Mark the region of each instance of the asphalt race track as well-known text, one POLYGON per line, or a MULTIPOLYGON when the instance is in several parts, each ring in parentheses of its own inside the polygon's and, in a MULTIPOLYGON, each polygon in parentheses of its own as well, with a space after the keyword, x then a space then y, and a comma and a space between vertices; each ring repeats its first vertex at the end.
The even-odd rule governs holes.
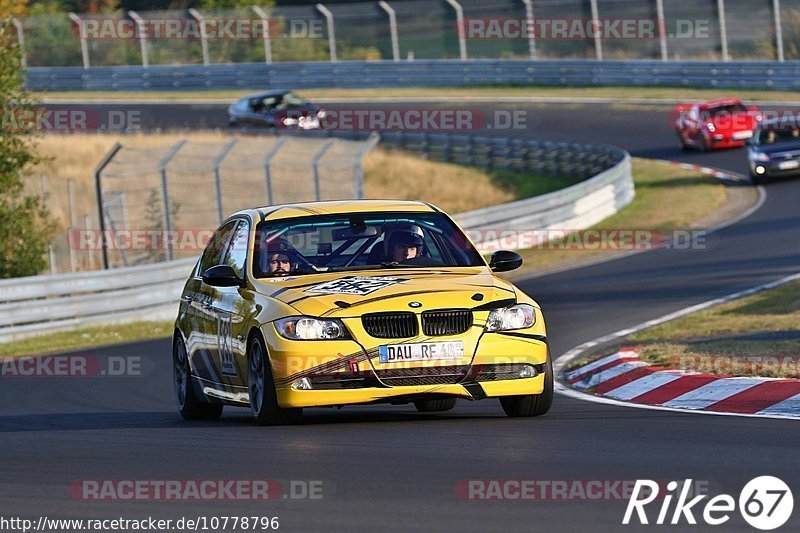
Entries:
MULTIPOLYGON (((243 515, 279 516, 281 529, 292 531, 324 530, 537 531, 589 531, 675 529, 699 530, 706 526, 620 526, 627 501, 461 501, 454 490, 459 480, 486 479, 589 480, 692 479, 707 482, 711 493, 737 496, 746 482, 760 475, 776 475, 795 488, 800 487, 800 463, 796 455, 800 424, 792 421, 673 413, 602 405, 556 395, 552 412, 539 419, 508 419, 495 401, 460 402, 454 411, 436 415, 419 414, 410 405, 307 410, 302 426, 256 428, 246 410, 227 409, 220 422, 188 423, 179 417, 172 396, 170 342, 161 340, 81 352, 102 358, 125 355, 143 357, 143 377, 5 379, 0 429, 3 463, 0 492, 5 508, 25 517, 124 518, 243 515), (68 485, 82 479, 259 479, 323 481, 323 499, 267 502, 84 502, 69 497, 68 485)), ((560 354, 581 343, 691 305, 800 272, 800 180, 769 183, 764 204, 751 216, 710 236, 706 251, 657 251, 524 281, 518 285, 543 305, 553 354, 560 354)), ((676 160, 747 173, 744 149, 704 154, 681 152, 666 122, 664 106, 638 106, 529 104, 528 130, 513 133, 543 138, 601 142, 621 146, 637 156, 676 160)), ((184 106, 141 106, 166 128, 225 126, 224 105, 184 106)), ((736 511, 720 530, 752 530, 736 511)), ((785 529, 797 528, 800 514, 796 513, 785 529)), ((659 511, 649 506, 651 523, 659 511)))

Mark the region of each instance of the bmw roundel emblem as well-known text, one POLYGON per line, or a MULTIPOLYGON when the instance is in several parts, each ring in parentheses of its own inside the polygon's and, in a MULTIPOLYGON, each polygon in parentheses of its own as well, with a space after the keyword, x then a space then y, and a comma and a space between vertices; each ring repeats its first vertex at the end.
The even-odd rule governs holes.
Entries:
POLYGON ((421 302, 413 301, 408 304, 410 308, 418 308, 422 306, 421 302))

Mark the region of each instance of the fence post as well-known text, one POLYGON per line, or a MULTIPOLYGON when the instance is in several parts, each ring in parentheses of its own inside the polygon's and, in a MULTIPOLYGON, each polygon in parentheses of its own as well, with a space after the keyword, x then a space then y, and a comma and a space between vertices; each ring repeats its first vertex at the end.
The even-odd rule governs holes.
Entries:
POLYGON ((334 26, 334 20, 333 13, 329 10, 321 3, 314 4, 326 19, 327 25, 330 56, 330 62, 337 62, 336 42, 334 26))
MULTIPOLYGON (((603 48, 601 32, 600 33, 599 28, 594 37, 594 44, 596 55, 597 61, 603 61, 604 56, 603 53, 603 48)), ((591 0, 591 10, 592 18, 595 22, 595 24, 599 27, 600 23, 599 12, 597 2, 597 0, 591 0)))
POLYGON ((67 178, 67 192, 69 208, 69 220, 70 220, 67 243, 69 249, 70 269, 71 273, 77 271, 77 260, 74 248, 69 238, 70 231, 76 227, 75 204, 74 183, 72 178, 67 178))
POLYGON ((190 8, 188 11, 191 16, 198 22, 200 29, 201 46, 203 58, 203 65, 210 65, 207 34, 205 24, 203 23, 205 19, 200 12, 194 8, 190 8))
POLYGON ((460 58, 463 62, 468 59, 467 53, 465 35, 465 30, 463 12, 461 5, 455 0, 447 0, 449 5, 454 8, 456 15, 457 31, 459 43, 460 58))
MULTIPOLYGON (((534 17, 532 0, 522 0, 525 6, 526 20, 526 26, 532 29, 534 22, 534 17)), ((529 31, 528 40, 530 59, 532 60, 536 60, 536 37, 534 31, 529 31)))
POLYGON ((334 143, 336 139, 328 139, 314 156, 312 160, 312 167, 315 191, 315 199, 319 202, 321 199, 321 191, 319 171, 319 161, 331 147, 334 143))
POLYGON ((272 179, 270 166, 272 158, 277 154, 283 145, 287 142, 288 138, 286 137, 281 137, 275 143, 270 151, 266 154, 264 159, 265 177, 266 190, 268 205, 274 205, 274 200, 272 188, 272 179))
POLYGON ((659 31, 660 49, 662 61, 668 61, 667 32, 663 0, 656 0, 657 14, 659 31))
POLYGON ((163 205, 163 219, 164 233, 165 237, 164 241, 166 249, 167 261, 171 261, 173 258, 172 239, 170 234, 172 229, 171 224, 169 194, 167 174, 167 167, 169 163, 183 146, 186 144, 187 140, 181 140, 171 147, 167 154, 159 163, 161 181, 163 205))
POLYGON ((726 23, 725 9, 724 0, 717 0, 718 13, 719 17, 720 33, 722 52, 722 61, 730 61, 728 46, 727 30, 726 23))
POLYGON ((393 62, 397 62, 400 60, 399 55, 399 46, 396 16, 395 10, 384 0, 379 0, 379 6, 388 14, 389 20, 391 41, 392 45, 393 62))
POLYGON ((218 225, 221 225, 224 219, 220 171, 220 166, 222 162, 237 142, 239 139, 234 139, 224 145, 220 152, 213 160, 213 171, 215 186, 217 211, 218 217, 218 225))
POLYGON ((364 199, 364 190, 363 159, 377 144, 380 140, 380 135, 376 132, 372 132, 365 141, 363 146, 358 151, 355 156, 354 167, 354 198, 359 199, 364 199))
POLYGON ((783 62, 785 61, 781 14, 781 9, 780 0, 773 0, 773 9, 775 28, 777 52, 779 62, 783 62))
POLYGON ((54 250, 52 243, 48 245, 48 256, 50 265, 50 269, 51 275, 55 275, 57 272, 56 264, 56 260, 54 250))
POLYGON ((23 68, 27 67, 27 63, 25 47, 24 30, 23 24, 19 19, 15 17, 11 17, 11 20, 14 25, 17 32, 17 36, 18 44, 20 51, 20 61, 23 68))
MULTIPOLYGON (((90 245, 87 250, 88 254, 88 265, 90 270, 92 270, 94 266, 94 255, 93 250, 90 245)), ((84 215, 84 228, 88 235, 91 230, 91 224, 90 215, 84 215)))
POLYGON ((96 197, 98 208, 98 217, 100 233, 98 242, 101 250, 102 262, 102 269, 109 269, 108 252, 105 240, 105 222, 102 191, 101 176, 102 172, 113 159, 122 147, 121 143, 117 142, 103 158, 94 171, 96 197))
POLYGON ((86 70, 90 67, 90 63, 88 46, 84 32, 84 28, 82 23, 82 19, 76 14, 71 11, 68 15, 71 20, 76 23, 77 27, 78 27, 79 37, 82 55, 83 66, 86 70))
POLYGON ((260 17, 264 26, 263 42, 265 57, 265 62, 270 65, 273 62, 271 44, 271 38, 269 24, 269 18, 260 6, 252 6, 253 11, 260 17))
POLYGON ((146 69, 149 65, 149 54, 147 36, 148 38, 148 31, 144 19, 134 11, 128 11, 128 15, 133 19, 137 26, 139 36, 140 48, 142 60, 142 66, 146 69))

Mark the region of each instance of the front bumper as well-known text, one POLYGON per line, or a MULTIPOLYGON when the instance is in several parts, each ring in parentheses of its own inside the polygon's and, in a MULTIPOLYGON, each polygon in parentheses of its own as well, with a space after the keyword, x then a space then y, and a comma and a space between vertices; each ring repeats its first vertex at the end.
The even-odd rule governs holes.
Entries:
POLYGON ((786 177, 800 175, 800 167, 796 168, 782 169, 779 166, 779 162, 776 161, 760 162, 749 160, 751 175, 764 178, 788 176, 786 177), (759 167, 763 168, 763 172, 758 172, 759 167))
POLYGON ((289 388, 277 390, 278 403, 283 407, 309 407, 378 403, 388 403, 406 400, 410 401, 417 397, 447 396, 476 400, 484 398, 517 395, 540 394, 544 387, 544 373, 532 378, 488 382, 416 386, 400 386, 384 388, 373 387, 356 389, 332 390, 296 390, 289 388))
MULTIPOLYGON (((460 336, 438 337, 429 340, 461 340, 464 344, 464 356, 458 360, 393 363, 380 363, 377 348, 382 344, 396 344, 388 339, 365 339, 363 331, 356 331, 356 324, 346 324, 361 343, 352 340, 330 341, 289 341, 279 336, 271 323, 262 328, 270 357, 278 402, 283 407, 333 406, 409 400, 425 396, 448 396, 472 399, 517 395, 540 394, 544 386, 544 375, 548 354, 542 317, 531 329, 505 333, 483 333, 483 324, 479 323, 460 336)), ((414 338, 403 341, 407 343, 419 342, 426 339, 414 338)))

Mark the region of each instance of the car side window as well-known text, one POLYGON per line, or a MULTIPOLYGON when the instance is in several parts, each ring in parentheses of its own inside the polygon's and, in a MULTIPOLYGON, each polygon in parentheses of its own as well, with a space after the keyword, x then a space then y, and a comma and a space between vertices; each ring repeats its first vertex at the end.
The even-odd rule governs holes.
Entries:
POLYGON ((248 250, 249 224, 245 221, 240 221, 238 225, 234 231, 225 255, 224 264, 231 266, 240 278, 244 278, 244 271, 248 250))
POLYGON ((227 244, 236 225, 240 221, 231 221, 220 228, 214 233, 204 251, 199 264, 199 269, 197 275, 201 275, 209 268, 222 264, 222 259, 227 249, 227 244))

